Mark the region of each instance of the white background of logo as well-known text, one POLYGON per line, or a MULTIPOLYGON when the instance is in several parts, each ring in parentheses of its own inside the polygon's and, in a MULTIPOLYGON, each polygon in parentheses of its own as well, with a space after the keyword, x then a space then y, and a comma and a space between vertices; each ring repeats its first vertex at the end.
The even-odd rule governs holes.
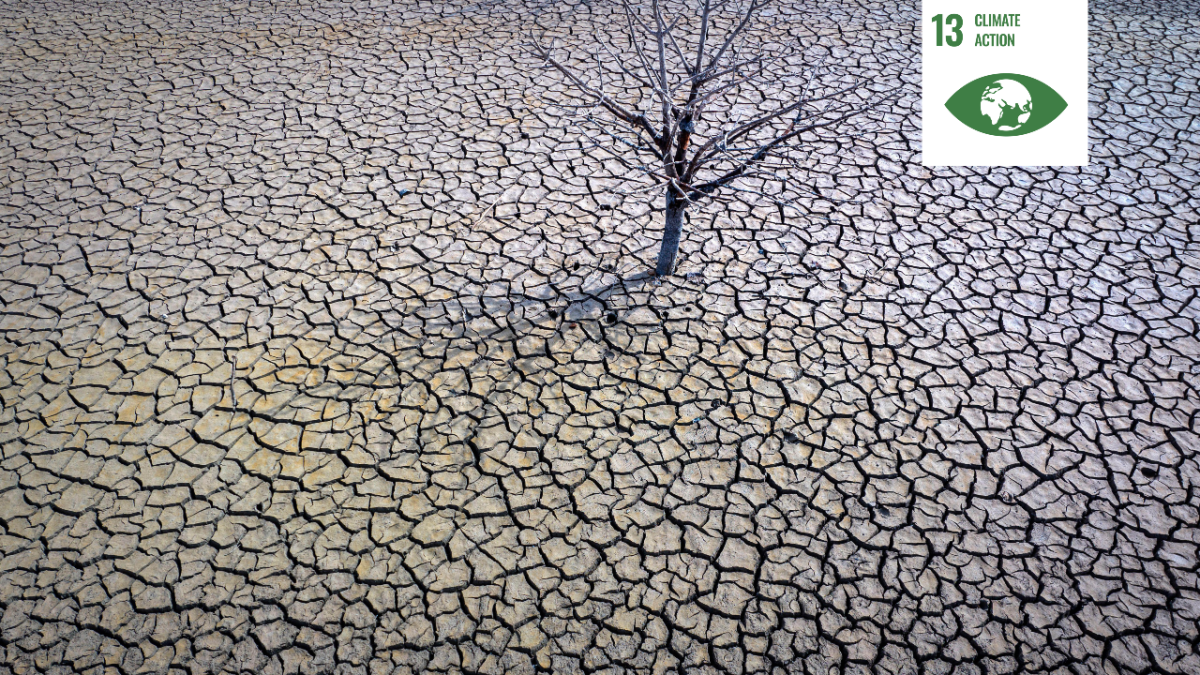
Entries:
MULTIPOLYGON (((924 0, 922 15, 922 113, 923 165, 928 166, 1079 166, 1088 164, 1088 83, 1087 0, 1007 0, 1003 2, 980 0, 924 0), (953 116, 944 104, 959 88, 975 79, 997 73, 1014 73, 1037 78, 1058 92, 1067 103, 1067 108, 1050 125, 1026 135, 1007 137, 991 136, 971 129, 953 116), (963 19, 963 42, 959 47, 936 46, 937 28, 931 17, 958 13, 963 19), (975 14, 1020 13, 1020 28, 975 27, 975 14), (974 47, 975 38, 978 33, 1010 33, 1016 36, 1015 47, 974 47)), ((948 25, 943 30, 944 38, 952 35, 948 25)))

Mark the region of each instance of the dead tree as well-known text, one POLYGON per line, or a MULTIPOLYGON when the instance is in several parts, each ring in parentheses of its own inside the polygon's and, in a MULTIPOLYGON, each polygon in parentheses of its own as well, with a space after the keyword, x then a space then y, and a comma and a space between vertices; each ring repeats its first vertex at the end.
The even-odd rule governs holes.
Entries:
POLYGON ((862 82, 812 85, 815 68, 803 63, 803 46, 796 40, 764 42, 785 23, 779 10, 770 24, 765 16, 775 0, 655 0, 648 4, 621 0, 620 32, 627 45, 596 35, 596 46, 583 59, 546 42, 544 35, 532 37, 528 49, 544 66, 558 71, 580 104, 567 106, 595 130, 590 147, 605 150, 635 175, 650 178, 651 186, 666 193, 664 233, 655 271, 661 277, 674 272, 687 207, 705 200, 732 198, 731 191, 766 199, 780 210, 803 190, 787 173, 803 161, 793 153, 809 134, 876 107, 887 95, 871 100, 861 95, 862 82))

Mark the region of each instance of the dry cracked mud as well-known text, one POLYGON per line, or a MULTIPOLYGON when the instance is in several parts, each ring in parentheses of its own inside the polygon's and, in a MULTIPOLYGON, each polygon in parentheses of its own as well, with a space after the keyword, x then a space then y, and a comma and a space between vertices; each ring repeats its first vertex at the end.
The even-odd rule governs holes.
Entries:
POLYGON ((862 74, 909 83, 878 134, 811 141, 810 198, 797 213, 735 205, 691 214, 678 277, 647 280, 661 215, 611 191, 617 180, 544 105, 549 81, 520 60, 520 44, 534 17, 565 36, 611 25, 611 3, 41 1, 4 0, 0 15, 0 673, 998 673, 1200 673, 1200 463, 1200 217, 1200 22, 1192 2, 1092 2, 1091 166, 1066 169, 922 169, 915 4, 821 1, 791 8, 812 51, 862 74))

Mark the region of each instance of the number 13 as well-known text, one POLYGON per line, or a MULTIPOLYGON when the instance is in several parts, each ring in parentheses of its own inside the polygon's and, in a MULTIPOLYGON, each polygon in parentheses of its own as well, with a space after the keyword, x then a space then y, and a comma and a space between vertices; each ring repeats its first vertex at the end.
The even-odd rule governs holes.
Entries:
MULTIPOLYGON (((950 14, 945 17, 945 22, 950 28, 952 35, 945 39, 945 44, 954 47, 958 46, 962 43, 963 37, 961 29, 963 25, 963 20, 961 16, 957 14, 950 14)), ((931 19, 937 26, 937 31, 936 46, 943 46, 943 14, 938 14, 931 19)))

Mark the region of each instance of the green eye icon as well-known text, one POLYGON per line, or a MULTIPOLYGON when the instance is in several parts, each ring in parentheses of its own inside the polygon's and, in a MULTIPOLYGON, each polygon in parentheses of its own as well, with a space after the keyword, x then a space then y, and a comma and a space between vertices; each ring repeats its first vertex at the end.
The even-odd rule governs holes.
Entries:
POLYGON ((960 121, 969 127, 984 134, 1003 137, 1029 134, 1050 124, 1066 109, 1067 103, 1053 88, 1032 77, 1010 73, 1000 73, 979 78, 961 87, 944 105, 960 121))

